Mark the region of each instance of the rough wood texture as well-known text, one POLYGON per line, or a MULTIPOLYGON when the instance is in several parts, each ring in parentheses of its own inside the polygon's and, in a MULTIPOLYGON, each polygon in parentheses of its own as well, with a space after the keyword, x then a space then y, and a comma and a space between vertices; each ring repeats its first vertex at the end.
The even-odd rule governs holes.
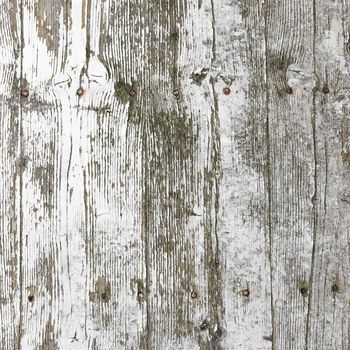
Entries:
POLYGON ((350 32, 349 3, 314 0, 174 0, 168 1, 118 0, 0 0, 0 171, 0 348, 6 350, 108 350, 113 349, 178 350, 182 349, 235 350, 349 350, 349 281, 350 130, 349 79, 350 32))

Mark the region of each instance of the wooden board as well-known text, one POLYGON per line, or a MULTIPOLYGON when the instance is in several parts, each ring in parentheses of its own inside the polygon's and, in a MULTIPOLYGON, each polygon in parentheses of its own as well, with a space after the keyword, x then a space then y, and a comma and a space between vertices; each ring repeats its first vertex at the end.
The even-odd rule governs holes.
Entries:
POLYGON ((100 0, 0 0, 0 115, 2 127, 0 133, 0 330, 1 350, 110 349, 178 350, 182 349, 237 350, 336 350, 349 348, 349 205, 350 201, 349 62, 350 43, 349 4, 314 0, 261 1, 215 0, 132 1, 100 0))

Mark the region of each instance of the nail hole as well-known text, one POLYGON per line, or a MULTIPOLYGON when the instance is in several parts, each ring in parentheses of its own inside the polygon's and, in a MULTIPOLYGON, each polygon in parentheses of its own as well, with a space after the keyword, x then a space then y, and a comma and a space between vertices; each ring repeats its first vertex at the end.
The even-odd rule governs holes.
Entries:
POLYGON ((229 87, 224 87, 223 90, 224 95, 229 95, 231 91, 229 87))
POLYGON ((101 294, 101 299, 103 300, 107 300, 108 298, 108 294, 105 292, 101 294))
POLYGON ((339 288, 338 283, 337 285, 336 283, 332 285, 332 289, 331 287, 333 293, 338 293, 339 292, 339 288))
POLYGON ((78 96, 82 96, 84 93, 84 89, 83 88, 79 88, 76 93, 78 96))
POLYGON ((223 335, 223 330, 220 328, 219 328, 215 331, 214 336, 214 337, 218 339, 222 337, 223 335))
POLYGON ((192 299, 196 299, 198 297, 198 293, 196 291, 192 291, 191 293, 191 297, 192 299))
POLYGON ((324 94, 328 94, 330 91, 328 86, 326 85, 324 85, 322 89, 322 91, 324 94))
POLYGON ((141 300, 144 298, 144 293, 141 291, 139 291, 137 295, 138 299, 141 300))
POLYGON ((293 89, 290 87, 288 87, 287 90, 287 94, 292 94, 293 93, 293 89))
POLYGON ((176 88, 173 92, 173 94, 177 99, 180 95, 180 91, 177 89, 176 88))
POLYGON ((251 294, 250 293, 249 289, 246 289, 242 291, 242 295, 245 297, 247 297, 251 294))
POLYGON ((130 90, 129 92, 129 96, 134 97, 136 95, 136 91, 134 90, 130 90))
POLYGON ((23 89, 22 91, 21 89, 21 96, 24 97, 28 97, 29 95, 29 91, 27 89, 23 89))
POLYGON ((33 295, 29 295, 28 297, 28 301, 31 302, 35 301, 34 300, 34 296, 33 295))
POLYGON ((301 287, 300 290, 300 292, 304 297, 307 293, 307 288, 305 287, 301 287))
POLYGON ((200 326, 200 329, 204 331, 205 330, 208 328, 209 324, 207 320, 206 320, 202 321, 202 322, 200 326))

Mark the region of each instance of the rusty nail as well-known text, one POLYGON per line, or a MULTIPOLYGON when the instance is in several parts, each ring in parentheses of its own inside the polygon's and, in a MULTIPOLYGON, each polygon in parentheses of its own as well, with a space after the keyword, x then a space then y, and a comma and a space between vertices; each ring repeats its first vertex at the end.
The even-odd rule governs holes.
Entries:
POLYGON ((324 85, 322 89, 322 91, 324 94, 328 94, 330 91, 328 86, 326 85, 324 85))
POLYGON ((139 291, 137 296, 139 300, 140 299, 143 299, 144 297, 144 295, 142 291, 139 291))
POLYGON ((176 89, 173 91, 173 94, 177 99, 180 95, 180 91, 176 89))
POLYGON ((136 91, 134 90, 130 90, 129 92, 129 96, 134 97, 136 95, 136 91))
POLYGON ((293 93, 293 89, 289 86, 288 85, 287 92, 288 94, 292 94, 293 93))
POLYGON ((34 296, 33 295, 29 295, 28 297, 28 301, 31 302, 35 301, 34 300, 34 296))
POLYGON ((216 338, 221 338, 223 335, 223 330, 220 328, 219 328, 215 331, 214 336, 216 338))
POLYGON ((198 293, 196 291, 192 291, 191 294, 191 298, 196 299, 198 297, 198 293))
POLYGON ((335 282, 332 286, 332 292, 336 293, 339 292, 339 287, 335 282))
POLYGON ((105 292, 101 294, 101 298, 104 300, 107 300, 108 296, 106 292, 105 292))
POLYGON ((249 289, 246 289, 242 291, 242 295, 245 297, 247 297, 251 294, 250 293, 249 289))
POLYGON ((21 96, 24 97, 28 97, 29 95, 29 91, 27 89, 23 89, 22 91, 21 89, 21 96))
POLYGON ((302 295, 306 295, 307 293, 307 288, 306 287, 302 287, 301 286, 300 291, 302 295))
POLYGON ((209 325, 207 320, 206 320, 202 321, 202 322, 200 326, 201 331, 202 330, 206 330, 207 329, 209 325))
POLYGON ((82 96, 84 93, 84 89, 80 87, 77 91, 76 93, 78 96, 82 96))
POLYGON ((229 95, 231 92, 230 88, 228 87, 224 87, 223 90, 224 95, 229 95))

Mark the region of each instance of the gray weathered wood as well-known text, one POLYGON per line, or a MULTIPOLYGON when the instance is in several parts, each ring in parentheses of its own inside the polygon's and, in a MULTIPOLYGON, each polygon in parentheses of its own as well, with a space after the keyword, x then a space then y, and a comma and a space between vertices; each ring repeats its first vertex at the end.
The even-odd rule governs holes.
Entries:
POLYGON ((0 158, 1 162, 0 193, 0 333, 1 349, 96 349, 235 349, 248 350, 307 349, 349 349, 349 188, 349 36, 348 3, 307 0, 268 1, 208 0, 139 1, 93 0, 0 0, 0 91, 1 105, 0 158))

